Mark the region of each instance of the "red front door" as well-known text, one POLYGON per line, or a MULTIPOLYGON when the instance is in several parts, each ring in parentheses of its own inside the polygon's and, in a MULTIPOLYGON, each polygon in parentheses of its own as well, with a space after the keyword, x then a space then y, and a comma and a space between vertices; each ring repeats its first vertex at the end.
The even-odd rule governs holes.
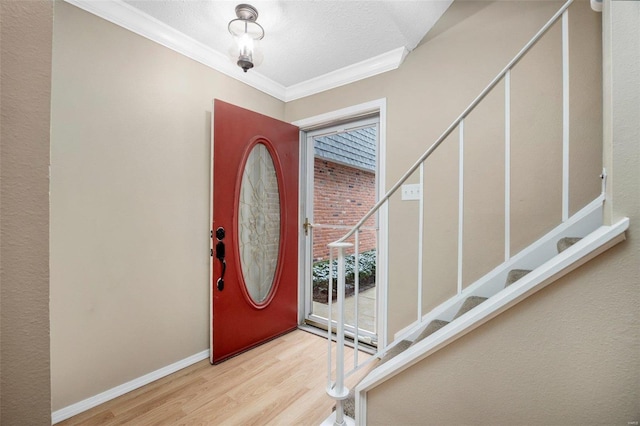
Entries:
POLYGON ((299 132, 295 126, 215 99, 213 119, 213 248, 211 363, 217 363, 295 328, 297 324, 298 206, 299 132))

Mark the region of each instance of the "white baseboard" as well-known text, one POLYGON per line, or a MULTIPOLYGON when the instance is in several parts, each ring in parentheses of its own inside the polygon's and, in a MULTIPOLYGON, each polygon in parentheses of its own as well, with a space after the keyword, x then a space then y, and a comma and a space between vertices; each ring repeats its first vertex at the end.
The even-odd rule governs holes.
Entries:
POLYGON ((209 358, 209 349, 203 351, 164 367, 120 385, 96 395, 56 411, 52 413, 52 425, 83 412, 113 399, 180 370, 202 360, 209 358))

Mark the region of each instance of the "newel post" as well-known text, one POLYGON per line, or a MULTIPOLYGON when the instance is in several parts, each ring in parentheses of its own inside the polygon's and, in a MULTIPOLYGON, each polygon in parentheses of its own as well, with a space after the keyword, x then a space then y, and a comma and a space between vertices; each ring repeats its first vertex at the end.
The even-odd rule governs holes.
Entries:
MULTIPOLYGON (((347 398, 349 391, 344 384, 344 310, 345 288, 345 249, 353 246, 353 244, 344 242, 335 242, 329 244, 330 250, 337 249, 338 253, 337 262, 337 302, 336 311, 337 315, 336 322, 336 376, 335 384, 329 383, 327 390, 328 395, 336 400, 336 411, 322 424, 337 426, 354 425, 355 423, 349 418, 344 416, 343 405, 343 400, 347 398)), ((331 312, 329 312, 329 324, 331 324, 331 312)), ((329 365, 329 377, 331 377, 331 365, 329 365)), ((328 294, 328 298, 332 297, 332 294, 328 294)))

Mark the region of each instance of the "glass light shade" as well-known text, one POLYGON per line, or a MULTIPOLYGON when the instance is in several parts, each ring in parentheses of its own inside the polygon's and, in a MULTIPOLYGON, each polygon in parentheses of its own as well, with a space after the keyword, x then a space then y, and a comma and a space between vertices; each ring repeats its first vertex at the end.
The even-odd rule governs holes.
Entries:
POLYGON ((233 36, 233 41, 228 51, 228 54, 231 61, 242 67, 242 65, 238 62, 243 61, 251 62, 249 63, 253 64, 246 69, 259 66, 263 62, 264 56, 260 47, 260 40, 252 39, 244 34, 238 37, 233 36))
POLYGON ((246 33, 250 38, 255 40, 264 38, 264 31, 262 27, 257 23, 253 21, 240 19, 234 19, 229 23, 228 28, 229 32, 235 37, 238 37, 246 33))
POLYGON ((263 57, 258 45, 260 40, 264 37, 264 31, 262 27, 253 20, 243 19, 239 18, 231 21, 228 26, 228 30, 233 37, 233 44, 229 51, 229 55, 232 60, 245 71, 259 65, 262 61, 263 57))

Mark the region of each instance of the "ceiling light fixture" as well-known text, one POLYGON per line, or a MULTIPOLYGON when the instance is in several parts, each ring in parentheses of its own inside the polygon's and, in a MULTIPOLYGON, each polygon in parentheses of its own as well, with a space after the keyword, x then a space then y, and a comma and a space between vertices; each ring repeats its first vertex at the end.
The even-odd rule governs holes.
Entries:
POLYGON ((240 4, 236 6, 235 11, 237 18, 229 22, 228 29, 234 40, 234 44, 230 50, 230 54, 234 62, 246 72, 261 62, 262 57, 258 47, 258 43, 264 36, 264 30, 261 25, 256 22, 258 16, 258 12, 256 8, 247 4, 240 4))

